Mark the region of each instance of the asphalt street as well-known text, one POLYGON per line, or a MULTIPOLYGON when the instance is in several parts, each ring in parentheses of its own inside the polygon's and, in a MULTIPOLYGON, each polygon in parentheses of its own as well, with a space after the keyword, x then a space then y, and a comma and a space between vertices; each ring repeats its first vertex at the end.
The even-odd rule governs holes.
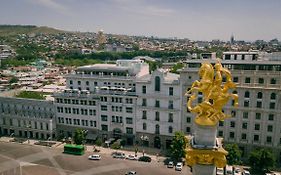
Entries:
POLYGON ((191 175, 188 167, 184 166, 183 171, 177 171, 173 168, 167 168, 163 162, 158 162, 154 159, 151 163, 141 162, 130 160, 115 159, 107 152, 101 152, 100 154, 102 158, 98 161, 88 160, 88 156, 92 153, 86 152, 84 156, 79 156, 64 154, 62 152, 62 147, 58 148, 52 148, 40 146, 20 144, 18 143, 8 143, 0 142, 0 175, 122 175, 131 170, 136 171, 138 175, 178 175, 182 174, 187 175, 191 175))

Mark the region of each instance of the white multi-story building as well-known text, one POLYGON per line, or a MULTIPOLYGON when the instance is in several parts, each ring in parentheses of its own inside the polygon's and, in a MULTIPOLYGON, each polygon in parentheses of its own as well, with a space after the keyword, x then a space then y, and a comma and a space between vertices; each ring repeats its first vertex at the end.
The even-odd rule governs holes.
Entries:
POLYGON ((53 102, 51 101, 41 100, 27 99, 11 97, 0 97, 0 135, 8 136, 29 138, 42 139, 52 139, 56 137, 56 125, 54 109, 53 102))
MULTIPOLYGON (((226 107, 225 105, 224 111, 229 114, 232 114, 233 117, 229 119, 219 123, 217 136, 224 138, 225 143, 238 143, 240 148, 245 156, 245 158, 254 147, 267 147, 273 150, 280 163, 281 159, 281 133, 280 135, 281 129, 281 105, 280 101, 281 97, 281 63, 276 61, 265 61, 253 59, 257 56, 252 56, 252 58, 238 61, 238 56, 236 60, 222 59, 222 65, 230 70, 233 76, 233 80, 237 85, 237 89, 233 92, 239 94, 239 107, 233 108, 231 100, 226 107)), ((181 71, 182 96, 187 89, 190 88, 195 79, 199 79, 198 72, 201 62, 200 60, 189 60, 187 63, 187 67, 181 71)), ((185 110, 182 110, 182 128, 189 134, 193 133, 194 129, 193 121, 194 115, 185 110)), ((183 109, 186 107, 187 96, 182 101, 183 109)), ((215 63, 215 60, 210 60, 210 62, 215 63)))
POLYGON ((134 142, 136 131, 136 123, 135 119, 136 111, 136 102, 137 98, 136 93, 136 79, 149 73, 149 66, 141 60, 119 60, 114 64, 99 64, 88 66, 79 67, 75 72, 66 76, 67 89, 63 92, 55 94, 55 103, 57 111, 57 117, 59 132, 59 136, 72 137, 73 133, 76 128, 81 128, 88 131, 87 138, 89 140, 94 140, 98 137, 102 137, 105 140, 111 138, 122 138, 126 140, 128 144, 133 144, 134 142))
POLYGON ((168 70, 158 69, 151 74, 138 78, 136 85, 137 102, 136 121, 136 130, 137 132, 136 137, 137 141, 143 145, 158 148, 168 148, 170 145, 175 131, 181 131, 181 115, 180 111, 181 107, 181 99, 179 75, 177 74, 169 73, 168 70))

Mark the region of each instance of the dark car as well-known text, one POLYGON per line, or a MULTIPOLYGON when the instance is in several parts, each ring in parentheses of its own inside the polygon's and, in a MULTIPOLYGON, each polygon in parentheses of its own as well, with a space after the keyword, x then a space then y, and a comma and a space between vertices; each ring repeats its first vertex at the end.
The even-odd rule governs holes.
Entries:
POLYGON ((141 156, 143 157, 139 157, 138 161, 149 162, 151 162, 151 158, 148 156, 141 156))

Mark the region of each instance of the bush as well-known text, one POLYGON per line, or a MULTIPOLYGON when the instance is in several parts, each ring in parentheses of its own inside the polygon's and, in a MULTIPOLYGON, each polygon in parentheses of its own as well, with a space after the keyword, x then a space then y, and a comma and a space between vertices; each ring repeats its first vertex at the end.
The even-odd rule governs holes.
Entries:
POLYGON ((120 149, 121 147, 120 143, 116 142, 114 142, 110 147, 113 149, 120 149))
POLYGON ((100 146, 102 146, 102 142, 103 143, 101 138, 99 138, 95 141, 95 145, 100 146))

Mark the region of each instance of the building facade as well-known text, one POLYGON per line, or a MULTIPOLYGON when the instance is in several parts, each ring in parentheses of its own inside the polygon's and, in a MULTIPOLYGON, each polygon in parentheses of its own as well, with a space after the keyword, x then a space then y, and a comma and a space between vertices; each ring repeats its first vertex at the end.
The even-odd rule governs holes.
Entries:
POLYGON ((121 138, 126 140, 127 144, 133 144, 135 140, 136 128, 136 105, 137 99, 135 78, 149 74, 149 66, 141 60, 118 60, 115 65, 113 64, 98 64, 91 66, 86 66, 80 67, 74 72, 66 77, 67 85, 67 89, 63 92, 55 94, 55 99, 56 113, 60 135, 64 137, 72 137, 76 128, 82 128, 88 132, 87 137, 88 141, 94 141, 97 137, 101 137, 104 141, 112 138, 116 139, 121 138))
POLYGON ((158 148, 168 148, 170 145, 175 131, 181 131, 181 100, 179 75, 177 74, 169 73, 167 70, 159 69, 153 72, 153 73, 139 78, 136 83, 137 104, 136 117, 136 136, 139 143, 143 145, 158 148))
MULTIPOLYGON (((233 101, 230 101, 224 109, 224 112, 233 116, 230 119, 219 123, 218 133, 218 137, 223 137, 225 143, 237 143, 242 151, 244 158, 248 156, 251 150, 257 147, 267 147, 273 150, 276 157, 281 163, 281 151, 280 147, 281 143, 281 117, 280 94, 281 86, 281 63, 276 61, 263 61, 250 59, 248 60, 227 60, 222 60, 222 65, 230 70, 233 77, 233 81, 237 84, 237 89, 232 93, 237 93, 239 96, 239 105, 237 108, 233 107, 233 101)), ((200 60, 191 60, 187 62, 187 67, 181 71, 182 95, 189 88, 194 80, 199 79, 198 75, 198 69, 201 63, 200 60)), ((187 110, 182 110, 183 121, 182 122, 183 129, 185 128, 186 133, 192 133, 194 129, 192 114, 187 110)), ((184 108, 186 105, 186 98, 181 102, 184 108)), ((214 64, 216 60, 209 60, 214 64)), ((197 100, 201 101, 202 97, 197 100)))
POLYGON ((0 97, 0 135, 18 137, 30 138, 47 140, 51 140, 56 137, 56 128, 55 113, 53 103, 54 102, 41 100, 26 99, 10 97, 0 97))

